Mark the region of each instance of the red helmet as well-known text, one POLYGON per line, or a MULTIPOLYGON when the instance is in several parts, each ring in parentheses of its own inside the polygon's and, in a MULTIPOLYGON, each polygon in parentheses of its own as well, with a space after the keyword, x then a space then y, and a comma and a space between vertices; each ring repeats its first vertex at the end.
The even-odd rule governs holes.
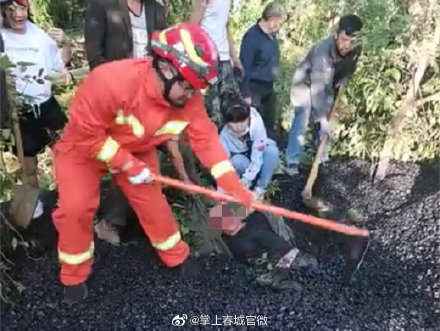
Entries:
POLYGON ((160 57, 167 59, 177 68, 182 76, 196 89, 203 89, 216 82, 218 74, 218 54, 217 49, 212 40, 206 32, 196 24, 188 23, 182 23, 159 32, 154 32, 151 39, 151 43, 152 51, 160 57))

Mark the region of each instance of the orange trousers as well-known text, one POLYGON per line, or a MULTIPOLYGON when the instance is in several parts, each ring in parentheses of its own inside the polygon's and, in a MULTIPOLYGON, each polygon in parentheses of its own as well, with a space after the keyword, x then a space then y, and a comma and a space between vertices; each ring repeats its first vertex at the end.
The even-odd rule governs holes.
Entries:
MULTIPOLYGON (((93 219, 100 200, 100 192, 99 188, 100 180, 106 169, 99 161, 80 159, 70 151, 61 151, 56 145, 54 149, 54 174, 56 183, 58 187, 59 201, 58 207, 53 213, 53 220, 58 233, 58 257, 61 264, 61 283, 68 286, 78 284, 87 280, 90 274, 93 261, 94 243, 93 219)), ((142 227, 159 256, 166 266, 173 267, 182 263, 189 256, 189 248, 181 238, 178 225, 173 216, 171 209, 162 193, 160 185, 156 183, 135 185, 130 184, 126 175, 117 173, 114 178, 128 199, 139 219, 142 227)), ((155 148, 141 156, 135 155, 145 162, 152 172, 159 173, 159 167, 155 148)))

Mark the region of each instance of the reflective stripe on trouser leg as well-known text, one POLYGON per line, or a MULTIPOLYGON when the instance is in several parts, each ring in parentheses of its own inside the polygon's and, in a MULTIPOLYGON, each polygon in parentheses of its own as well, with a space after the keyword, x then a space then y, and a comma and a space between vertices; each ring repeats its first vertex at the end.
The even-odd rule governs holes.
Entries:
POLYGON ((93 262, 93 217, 99 203, 99 182, 101 177, 99 165, 95 162, 89 162, 85 160, 78 160, 77 156, 70 155, 67 153, 60 152, 55 149, 54 158, 55 176, 58 189, 59 199, 59 206, 53 213, 53 221, 58 233, 58 255, 61 265, 61 273, 60 277, 63 285, 75 285, 83 282, 87 280, 91 272, 91 266, 93 262))
MULTIPOLYGON (((182 263, 189 256, 189 248, 182 240, 180 236, 179 227, 173 216, 171 209, 165 197, 162 193, 160 184, 156 183, 151 184, 131 185, 124 174, 116 174, 115 178, 135 211, 140 221, 141 226, 161 259, 167 267, 173 267, 182 263)), ((152 150, 138 158, 145 162, 153 173, 158 173, 158 162, 155 150, 152 150)))

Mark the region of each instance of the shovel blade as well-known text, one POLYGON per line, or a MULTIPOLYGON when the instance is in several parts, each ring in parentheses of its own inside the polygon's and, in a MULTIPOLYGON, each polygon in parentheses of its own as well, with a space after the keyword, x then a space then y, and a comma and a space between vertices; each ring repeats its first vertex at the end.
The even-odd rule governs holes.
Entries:
POLYGON ((322 200, 318 198, 311 196, 309 197, 303 197, 303 199, 302 200, 304 205, 311 210, 318 212, 325 212, 329 210, 329 206, 322 200))
POLYGON ((15 224, 16 225, 24 229, 28 227, 33 217, 34 212, 39 198, 39 190, 40 189, 23 185, 15 185, 13 193, 13 199, 11 203, 10 209, 10 213, 15 224))
POLYGON ((371 237, 359 237, 354 240, 346 245, 346 250, 347 248, 345 259, 346 259, 346 263, 344 271, 344 278, 345 282, 349 283, 353 280, 354 276, 359 269, 364 260, 366 254, 370 246, 371 241, 371 237))

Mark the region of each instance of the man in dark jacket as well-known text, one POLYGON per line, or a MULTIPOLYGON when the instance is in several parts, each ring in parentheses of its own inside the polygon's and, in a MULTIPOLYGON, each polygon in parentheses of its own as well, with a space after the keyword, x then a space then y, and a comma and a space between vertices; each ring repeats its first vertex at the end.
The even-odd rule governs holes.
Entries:
MULTIPOLYGON (((328 115, 335 101, 336 91, 347 85, 350 77, 354 73, 361 50, 356 37, 363 26, 361 19, 355 15, 346 15, 341 18, 336 33, 314 45, 305 58, 296 69, 293 76, 290 96, 291 102, 291 108, 295 114, 289 134, 286 156, 287 167, 286 172, 291 176, 298 174, 298 168, 301 160, 309 118, 313 121, 317 129, 314 133, 315 138, 319 138, 329 131, 328 115)), ((328 144, 320 161, 325 163, 328 159, 327 150, 328 144)))
MULTIPOLYGON (((90 0, 87 5, 85 21, 85 43, 86 55, 91 70, 103 63, 132 57, 137 58, 147 57, 150 37, 154 31, 166 29, 166 9, 158 0, 90 0)), ((98 237, 113 244, 119 244, 120 240, 117 226, 125 226, 128 213, 130 209, 128 202, 118 187, 114 184, 108 195, 109 204, 103 210, 99 223, 94 227, 98 237)))
POLYGON ((85 23, 85 44, 87 60, 91 69, 105 62, 134 57, 142 57, 147 54, 146 49, 149 43, 149 36, 156 30, 161 30, 166 28, 166 23, 165 8, 159 1, 151 0, 90 0, 87 5, 85 23))
POLYGON ((258 284, 280 290, 292 288, 300 291, 302 286, 296 282, 289 279, 289 269, 311 268, 316 269, 318 265, 317 259, 313 256, 296 248, 293 244, 295 235, 290 227, 286 224, 282 218, 269 213, 253 212, 248 214, 245 207, 230 204, 218 204, 210 209, 210 227, 211 231, 221 230, 221 238, 227 248, 227 253, 240 262, 249 263, 256 266, 259 275, 256 280, 258 284))
POLYGON ((252 104, 261 114, 269 136, 273 134, 275 115, 274 101, 275 97, 274 86, 274 80, 278 74, 279 68, 279 55, 278 42, 276 35, 279 29, 283 19, 283 9, 279 4, 269 3, 263 11, 261 19, 246 32, 241 43, 240 58, 244 68, 244 76, 243 87, 245 96, 249 98, 252 104))

